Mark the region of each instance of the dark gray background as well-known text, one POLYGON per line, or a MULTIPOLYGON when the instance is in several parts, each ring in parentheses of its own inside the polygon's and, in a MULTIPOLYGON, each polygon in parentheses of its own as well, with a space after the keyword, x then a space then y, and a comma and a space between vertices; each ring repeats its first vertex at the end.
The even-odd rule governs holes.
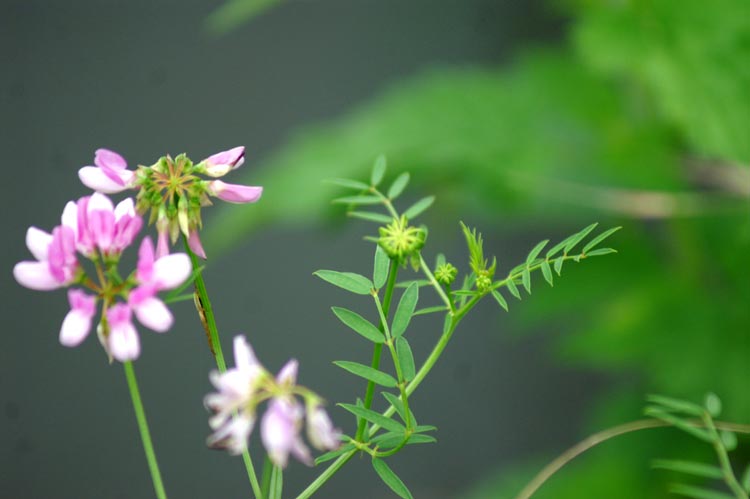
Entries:
MULTIPOLYGON (((205 34, 204 18, 222 2, 178 1, 158 2, 77 1, 73 2, 15 1, 0 3, 0 148, 4 162, 2 315, 4 322, 0 360, 0 498, 134 498, 153 494, 121 366, 110 366, 93 336, 77 349, 60 347, 56 337, 67 306, 64 292, 39 293, 18 287, 11 277, 12 264, 29 256, 23 242, 29 224, 48 229, 57 223, 64 202, 88 193, 75 177, 78 167, 91 163, 96 147, 117 149, 133 164, 184 151, 195 159, 241 143, 248 147, 247 169, 281 145, 294 128, 333 117, 399 79, 435 64, 503 64, 521 44, 557 40, 563 22, 544 13, 538 2, 345 0, 291 1, 218 39, 205 34)), ((414 397, 413 407, 424 423, 439 426, 438 445, 413 447, 391 461, 417 498, 457 497, 471 484, 505 463, 572 440, 580 419, 578 407, 597 388, 590 375, 555 366, 544 344, 549 335, 515 340, 504 317, 488 303, 468 319, 433 374, 414 397), (559 426, 543 425, 545 413, 555 409, 559 426)), ((275 371, 291 355, 301 360, 300 381, 331 400, 352 401, 364 385, 329 364, 335 359, 369 360, 368 345, 343 331, 328 309, 333 304, 370 312, 367 305, 318 281, 310 275, 318 267, 370 271, 370 247, 360 240, 367 230, 355 223, 342 230, 325 227, 267 229, 220 259, 210 261, 205 275, 228 353, 233 332, 246 332, 266 366, 275 371)), ((200 400, 211 389, 206 375, 214 366, 191 303, 176 305, 176 327, 162 337, 140 327, 144 353, 135 365, 168 492, 172 498, 250 497, 241 460, 204 448, 208 419, 200 400)), ((367 459, 355 459, 320 492, 320 497, 389 497, 393 496, 374 476, 367 459)), ((421 318, 411 334, 416 355, 423 357, 439 333, 438 320, 421 318)), ((286 492, 298 492, 316 473, 295 462, 287 470, 286 492)), ((488 246, 518 258, 531 240, 510 241, 497 234, 488 236, 488 246)), ((460 255, 460 240, 438 234, 435 244, 460 255)), ((341 409, 331 409, 337 424, 352 432, 352 420, 341 409)))

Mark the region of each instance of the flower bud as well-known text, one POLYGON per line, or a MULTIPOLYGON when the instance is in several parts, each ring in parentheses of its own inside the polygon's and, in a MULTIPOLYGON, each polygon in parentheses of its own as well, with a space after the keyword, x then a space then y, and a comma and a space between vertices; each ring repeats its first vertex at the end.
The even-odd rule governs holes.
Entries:
POLYGON ((457 276, 457 268, 448 262, 437 267, 435 271, 435 277, 440 284, 446 285, 450 285, 454 281, 457 276))
POLYGON ((198 171, 206 174, 212 177, 220 177, 241 166, 244 162, 244 147, 240 146, 212 155, 201 162, 197 167, 198 171))
POLYGON ((378 243, 388 256, 401 262, 405 262, 406 258, 417 254, 424 247, 426 236, 426 232, 421 228, 409 226, 406 217, 403 216, 384 227, 379 228, 380 238, 379 236, 378 243))

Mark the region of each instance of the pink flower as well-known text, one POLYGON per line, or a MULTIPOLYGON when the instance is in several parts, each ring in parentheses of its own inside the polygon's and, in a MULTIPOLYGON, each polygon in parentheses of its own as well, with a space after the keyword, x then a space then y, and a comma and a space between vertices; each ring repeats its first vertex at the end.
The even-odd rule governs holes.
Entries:
POLYGON ((274 397, 271 402, 261 422, 261 438, 271 460, 276 466, 286 467, 290 453, 307 465, 313 465, 309 450, 302 441, 299 434, 302 423, 304 411, 300 403, 289 397, 274 397))
POLYGON ((244 162, 244 147, 241 146, 217 153, 207 158, 200 163, 198 167, 202 166, 202 172, 213 177, 220 177, 235 169, 240 167, 244 162))
POLYGON ((321 451, 338 449, 340 441, 341 431, 335 428, 325 410, 318 403, 307 413, 307 433, 310 443, 316 448, 321 451))
POLYGON ((209 194, 225 201, 235 203, 251 203, 259 200, 263 192, 263 188, 258 186, 247 186, 235 184, 231 184, 218 180, 208 182, 207 190, 209 194))
POLYGON ((32 226, 28 229, 26 239, 27 246, 32 254, 37 260, 20 262, 14 266, 14 276, 18 283, 30 289, 45 291, 67 286, 73 281, 79 267, 75 252, 75 234, 69 227, 62 225, 54 228, 52 235, 32 226))
POLYGON ((72 289, 68 291, 68 298, 71 309, 66 316, 61 327, 59 338, 61 344, 68 347, 73 347, 78 345, 86 338, 90 331, 91 327, 92 319, 96 312, 96 297, 88 295, 80 290, 72 289))
POLYGON ((123 157, 112 151, 105 149, 98 149, 95 154, 95 166, 85 166, 79 170, 79 177, 83 184, 90 188, 99 192, 110 194, 120 192, 129 188, 132 188, 136 175, 134 171, 127 170, 127 164, 123 157))
POLYGON ((142 227, 142 218, 136 213, 132 198, 127 198, 114 206, 111 200, 105 195, 97 192, 90 196, 82 197, 75 203, 71 201, 65 207, 62 217, 62 223, 73 230, 76 236, 76 245, 79 251, 85 255, 91 255, 97 248, 105 254, 118 254, 131 244, 142 227))

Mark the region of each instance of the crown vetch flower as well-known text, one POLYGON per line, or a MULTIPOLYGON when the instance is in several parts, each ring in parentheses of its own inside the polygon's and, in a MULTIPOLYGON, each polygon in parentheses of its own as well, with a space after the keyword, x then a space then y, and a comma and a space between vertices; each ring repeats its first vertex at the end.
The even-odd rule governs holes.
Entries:
MULTIPOLYGON (((70 310, 63 321, 59 337, 61 344, 70 347, 79 345, 89 334, 96 311, 96 303, 101 303, 102 317, 97 330, 101 341, 108 354, 120 361, 134 360, 140 353, 140 343, 132 318, 133 313, 140 323, 157 332, 165 332, 173 325, 173 317, 167 306, 158 296, 159 292, 176 288, 189 278, 192 268, 190 258, 183 253, 160 256, 156 255, 150 238, 145 238, 140 247, 136 271, 123 280, 117 270, 121 252, 133 243, 142 226, 141 217, 136 213, 133 199, 126 199, 115 206, 105 194, 96 193, 67 204, 62 215, 62 224, 54 228, 51 234, 34 227, 28 228, 26 241, 29 250, 37 260, 21 262, 14 267, 14 276, 21 285, 38 290, 50 290, 73 285, 79 285, 88 289, 90 294, 75 288, 68 291, 70 310), (77 252, 90 260, 96 271, 94 278, 89 277, 77 259, 77 252)), ((101 164, 107 164, 117 160, 102 155, 101 164)))
POLYGON ((305 414, 305 406, 311 411, 308 415, 308 437, 313 445, 322 451, 338 448, 340 434, 333 426, 320 403, 320 398, 308 389, 296 384, 298 362, 293 359, 286 363, 275 377, 262 367, 244 337, 236 336, 234 340, 235 367, 221 374, 215 371, 211 373, 210 380, 219 391, 206 396, 203 403, 214 413, 208 421, 214 433, 208 437, 207 444, 214 448, 224 448, 232 454, 239 454, 247 447, 247 441, 257 419, 256 411, 260 403, 269 400, 268 407, 261 420, 261 439, 271 460, 278 466, 285 467, 290 454, 305 464, 312 465, 311 453, 300 436, 305 414), (299 397, 304 399, 305 405, 300 402, 299 397))
MULTIPOLYGON (((210 195, 234 204, 256 202, 262 194, 262 187, 229 184, 218 180, 205 180, 199 176, 220 177, 241 166, 244 162, 245 148, 241 146, 214 154, 196 165, 183 153, 176 157, 164 156, 151 166, 139 165, 135 171, 128 170, 126 161, 118 154, 105 148, 96 151, 95 166, 87 166, 79 169, 79 176, 84 184, 98 192, 111 193, 132 189, 138 192, 134 210, 141 214, 151 211, 149 223, 156 222, 158 234, 157 255, 162 256, 169 252, 169 241, 174 244, 181 233, 187 238, 190 249, 202 258, 206 258, 198 233, 202 226, 201 211, 202 207, 211 205, 210 195)), ((90 227, 96 235, 110 235, 111 216, 101 213, 91 217, 90 227)), ((90 247, 95 241, 86 241, 82 243, 90 247)), ((99 241, 102 245, 109 241, 99 241)), ((79 213, 84 207, 78 207, 79 213)))

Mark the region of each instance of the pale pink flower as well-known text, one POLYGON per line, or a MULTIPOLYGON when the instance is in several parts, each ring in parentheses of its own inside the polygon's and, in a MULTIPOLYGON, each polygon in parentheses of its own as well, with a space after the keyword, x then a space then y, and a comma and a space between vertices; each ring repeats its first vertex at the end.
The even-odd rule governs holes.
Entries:
POLYGON ((198 166, 202 168, 203 173, 213 177, 220 177, 235 169, 240 167, 244 162, 244 156, 245 148, 241 146, 224 151, 215 154, 203 160, 198 166))
POLYGON ((80 290, 72 289, 68 291, 68 298, 70 306, 70 310, 64 319, 61 328, 59 338, 61 344, 68 347, 74 347, 79 345, 88 335, 90 331, 93 318, 96 312, 96 297, 88 295, 80 290))
POLYGON ((263 191, 263 187, 257 186, 247 186, 243 185, 226 183, 220 180, 208 181, 207 190, 209 194, 225 201, 233 203, 251 203, 259 200, 263 191))
POLYGON ((127 164, 123 157, 112 151, 105 149, 98 149, 95 154, 95 158, 94 162, 96 166, 85 166, 79 170, 79 177, 83 184, 96 191, 109 194, 121 192, 125 190, 133 187, 133 183, 136 178, 136 172, 127 169, 127 164))
POLYGON ((289 453, 302 462, 309 465, 313 464, 309 449, 305 445, 300 437, 300 432, 304 411, 302 405, 292 397, 274 397, 271 402, 261 422, 261 436, 263 444, 272 462, 279 467, 286 467, 289 453))
POLYGON ((341 431, 335 428, 328 415, 321 405, 317 404, 307 414, 307 435, 310 442, 314 447, 321 451, 338 449, 340 441, 341 431))
POLYGON ((205 260, 207 257, 204 249, 201 243, 198 231, 195 229, 189 230, 188 244, 192 252, 205 260))
POLYGON ((142 226, 142 218, 136 213, 132 198, 127 198, 115 206, 107 196, 98 192, 90 196, 82 197, 76 202, 68 202, 62 214, 62 223, 73 230, 76 236, 76 245, 79 251, 85 255, 90 255, 97 249, 106 254, 116 254, 121 252, 133 242, 142 226))
POLYGON ((44 291, 57 289, 69 285, 74 279, 79 266, 75 253, 75 234, 69 227, 62 225, 54 228, 52 235, 34 227, 27 229, 26 244, 36 261, 23 261, 15 265, 13 273, 15 278, 19 284, 31 289, 44 291))

